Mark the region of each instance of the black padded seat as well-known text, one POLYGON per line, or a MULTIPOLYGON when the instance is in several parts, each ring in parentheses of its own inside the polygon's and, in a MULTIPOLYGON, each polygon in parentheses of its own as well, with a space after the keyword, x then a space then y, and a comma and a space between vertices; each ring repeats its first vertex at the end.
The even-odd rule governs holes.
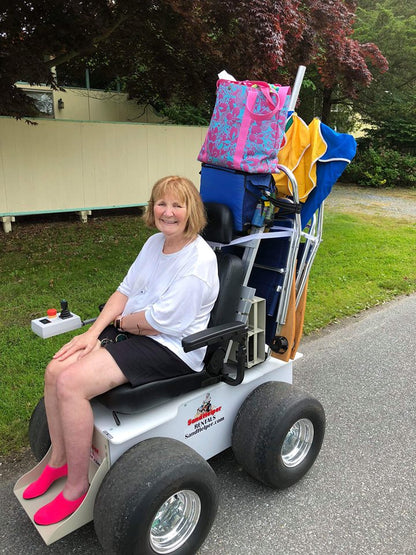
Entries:
POLYGON ((136 387, 126 384, 113 389, 96 398, 105 406, 116 412, 123 414, 132 414, 140 412, 150 407, 156 406, 172 399, 181 394, 200 388, 204 386, 204 381, 208 385, 212 383, 218 383, 219 378, 211 381, 209 375, 204 371, 162 380, 141 385, 136 387))
MULTIPOLYGON (((145 409, 165 402, 181 394, 219 382, 224 376, 222 365, 226 347, 230 339, 238 340, 245 331, 245 325, 240 322, 236 321, 236 312, 240 299, 241 287, 243 280, 243 268, 241 259, 233 254, 216 251, 220 286, 218 297, 211 314, 210 324, 207 330, 198 333, 183 340, 184 349, 188 351, 198 348, 202 345, 208 345, 207 352, 205 358, 205 369, 201 372, 196 372, 191 374, 153 382, 136 387, 126 384, 113 389, 96 398, 108 408, 116 412, 127 414, 140 412, 145 409)), ((205 239, 222 244, 229 235, 229 230, 233 228, 232 215, 227 206, 210 204, 206 206, 210 232, 205 234, 205 239), (226 226, 227 232, 223 231, 226 226)))

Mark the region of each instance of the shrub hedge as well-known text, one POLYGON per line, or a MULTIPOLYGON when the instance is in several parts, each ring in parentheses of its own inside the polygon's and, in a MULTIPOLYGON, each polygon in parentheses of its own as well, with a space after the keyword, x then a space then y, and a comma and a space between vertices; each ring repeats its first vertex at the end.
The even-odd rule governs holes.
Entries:
POLYGON ((342 177, 342 181, 355 183, 362 186, 377 188, 398 187, 411 188, 416 186, 416 156, 404 153, 385 147, 366 147, 359 144, 356 157, 343 173, 342 177))

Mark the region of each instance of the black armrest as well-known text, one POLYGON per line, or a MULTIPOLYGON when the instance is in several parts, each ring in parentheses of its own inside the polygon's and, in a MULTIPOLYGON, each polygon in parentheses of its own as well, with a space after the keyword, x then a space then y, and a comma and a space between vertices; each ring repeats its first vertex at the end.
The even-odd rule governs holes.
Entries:
POLYGON ((196 333, 182 339, 182 345, 185 352, 189 352, 202 347, 221 342, 231 340, 239 340, 242 334, 246 334, 247 330, 246 324, 237 321, 226 324, 219 325, 196 333))

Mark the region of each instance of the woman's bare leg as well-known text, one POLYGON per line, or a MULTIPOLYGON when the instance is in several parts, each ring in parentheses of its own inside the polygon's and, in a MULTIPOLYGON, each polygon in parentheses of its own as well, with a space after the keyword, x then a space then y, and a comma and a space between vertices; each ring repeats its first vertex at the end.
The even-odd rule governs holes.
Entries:
POLYGON ((68 477, 63 492, 65 498, 69 500, 75 500, 85 493, 88 488, 88 473, 93 427, 93 415, 90 403, 90 399, 128 381, 106 349, 100 348, 81 358, 65 366, 56 376, 55 390, 56 394, 51 396, 52 400, 49 404, 51 418, 57 415, 59 424, 52 424, 52 432, 57 450, 56 459, 64 452, 68 466, 68 477))
POLYGON ((53 360, 48 365, 45 372, 44 397, 45 406, 52 449, 49 465, 53 467, 59 467, 66 463, 66 455, 58 401, 57 394, 57 380, 59 376, 65 369, 76 361, 78 357, 74 355, 72 358, 62 362, 53 360))

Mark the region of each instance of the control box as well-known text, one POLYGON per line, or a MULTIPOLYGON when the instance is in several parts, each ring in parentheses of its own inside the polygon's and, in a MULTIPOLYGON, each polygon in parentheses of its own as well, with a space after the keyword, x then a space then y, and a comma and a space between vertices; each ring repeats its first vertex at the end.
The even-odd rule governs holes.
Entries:
POLYGON ((61 301, 61 312, 57 313, 56 309, 49 309, 46 316, 37 319, 31 320, 31 328, 34 333, 44 339, 70 331, 78 329, 82 327, 83 323, 78 315, 71 313, 68 309, 68 303, 65 301, 61 301))

